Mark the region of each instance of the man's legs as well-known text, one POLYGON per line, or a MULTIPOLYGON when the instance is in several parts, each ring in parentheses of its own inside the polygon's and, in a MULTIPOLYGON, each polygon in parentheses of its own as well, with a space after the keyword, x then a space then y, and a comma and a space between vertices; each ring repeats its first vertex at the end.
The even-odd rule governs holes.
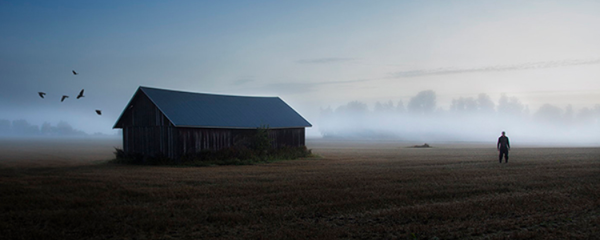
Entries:
POLYGON ((508 161, 508 151, 503 151, 501 150, 499 154, 499 163, 502 163, 502 160, 503 156, 504 156, 506 164, 508 161))

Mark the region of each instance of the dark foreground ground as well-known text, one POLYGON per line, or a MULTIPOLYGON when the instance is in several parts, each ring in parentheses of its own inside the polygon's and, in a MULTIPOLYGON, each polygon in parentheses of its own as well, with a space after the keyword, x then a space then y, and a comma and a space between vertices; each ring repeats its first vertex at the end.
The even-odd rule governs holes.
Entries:
POLYGON ((407 148, 411 144, 393 143, 336 142, 321 140, 309 140, 308 145, 320 158, 247 166, 227 166, 194 168, 133 166, 109 164, 114 146, 119 146, 119 139, 104 140, 14 141, 0 140, 0 239, 308 239, 564 239, 594 239, 600 235, 600 148, 513 148, 509 164, 498 164, 495 148, 484 145, 442 145, 431 148, 407 148))

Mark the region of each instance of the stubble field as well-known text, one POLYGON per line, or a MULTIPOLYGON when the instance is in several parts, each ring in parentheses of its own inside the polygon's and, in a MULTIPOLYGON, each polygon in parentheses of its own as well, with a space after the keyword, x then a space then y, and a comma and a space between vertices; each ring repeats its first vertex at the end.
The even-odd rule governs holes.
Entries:
POLYGON ((246 166, 191 167, 167 167, 122 165, 107 163, 113 156, 113 146, 121 145, 118 139, 92 140, 6 140, 0 140, 0 238, 7 239, 505 239, 594 239, 600 234, 600 148, 538 148, 514 147, 508 164, 499 164, 494 145, 440 145, 425 149, 409 148, 410 144, 395 142, 364 142, 308 140, 307 144, 319 158, 297 160, 246 166))

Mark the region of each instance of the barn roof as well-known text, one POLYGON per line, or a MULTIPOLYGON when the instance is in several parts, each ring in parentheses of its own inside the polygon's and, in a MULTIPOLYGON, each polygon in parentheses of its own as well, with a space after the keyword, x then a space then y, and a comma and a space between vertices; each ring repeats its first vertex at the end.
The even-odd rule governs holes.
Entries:
MULTIPOLYGON (((233 128, 254 128, 265 126, 272 128, 312 127, 312 125, 293 109, 278 97, 259 97, 222 95, 188 92, 160 89, 140 86, 135 94, 145 94, 168 119, 177 127, 233 128)), ((120 121, 128 107, 127 106, 115 125, 115 128, 122 128, 120 121)))

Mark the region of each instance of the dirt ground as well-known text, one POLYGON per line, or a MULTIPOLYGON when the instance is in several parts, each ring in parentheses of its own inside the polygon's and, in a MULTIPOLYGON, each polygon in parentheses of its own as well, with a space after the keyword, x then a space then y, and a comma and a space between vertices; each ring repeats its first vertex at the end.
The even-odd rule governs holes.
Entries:
POLYGON ((114 148, 121 145, 121 139, 59 139, 53 140, 1 139, 0 146, 0 230, 4 239, 509 239, 594 239, 600 234, 600 148, 513 147, 508 164, 499 164, 494 144, 457 143, 431 144, 433 148, 411 148, 415 143, 388 141, 340 141, 309 139, 306 144, 318 157, 314 158, 244 166, 182 167, 133 166, 107 163, 113 156, 114 148))

